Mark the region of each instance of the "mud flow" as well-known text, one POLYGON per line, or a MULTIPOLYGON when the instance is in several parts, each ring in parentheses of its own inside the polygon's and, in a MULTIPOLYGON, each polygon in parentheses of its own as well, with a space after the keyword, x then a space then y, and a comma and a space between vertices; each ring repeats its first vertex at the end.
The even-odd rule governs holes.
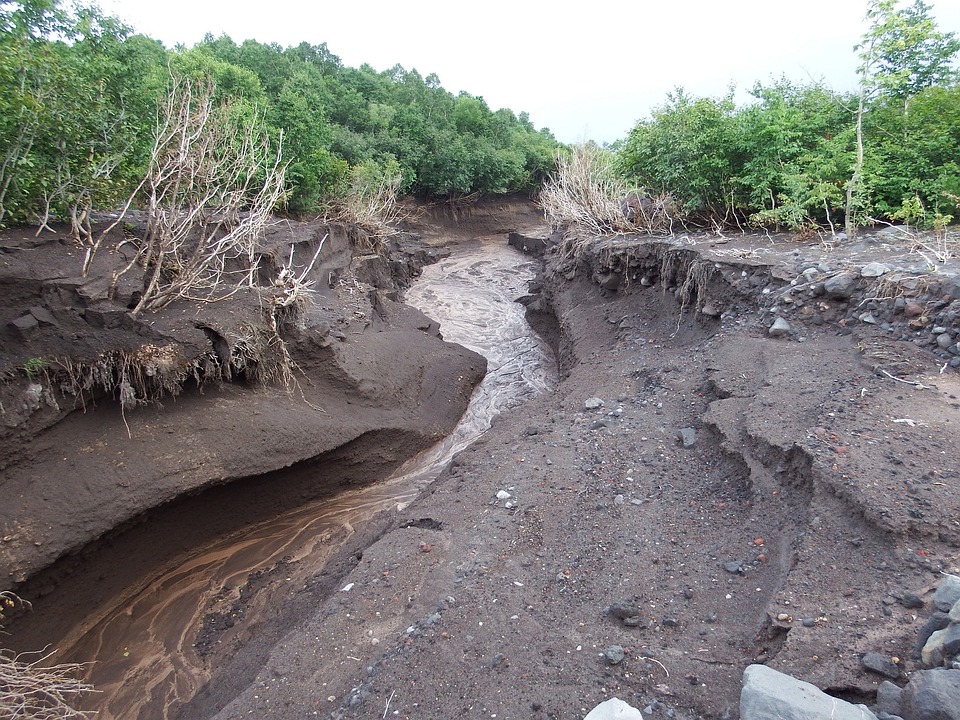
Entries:
MULTIPOLYGON (((233 653, 253 634, 263 617, 322 572, 332 556, 357 537, 364 524, 382 512, 408 505, 443 470, 453 456, 485 432, 496 415, 553 388, 557 382, 552 352, 526 323, 523 306, 515 302, 535 274, 536 264, 501 242, 476 242, 454 248, 448 258, 425 268, 422 278, 408 291, 406 301, 439 322, 444 339, 464 345, 488 357, 488 375, 476 390, 462 420, 450 436, 408 462, 386 480, 285 512, 185 553, 174 562, 96 606, 63 636, 48 638, 64 661, 89 662, 86 679, 100 691, 85 702, 101 718, 165 718, 171 716, 205 684, 226 647, 233 653)), ((174 513, 190 524, 225 507, 207 493, 179 502, 174 513)), ((50 596, 17 629, 29 635, 31 626, 57 625, 49 616, 58 603, 50 596)), ((149 565, 151 548, 141 546, 147 556, 127 555, 123 561, 131 566, 149 565)), ((181 533, 174 518, 167 518, 170 535, 181 533)), ((337 474, 336 463, 318 469, 316 473, 337 474)), ((64 583, 55 594, 71 594, 75 590, 64 583)), ((286 487, 282 475, 276 473, 275 487, 286 487)), ((114 547, 126 544, 122 535, 111 542, 114 547)), ((98 558, 91 556, 85 562, 97 568, 98 558)))

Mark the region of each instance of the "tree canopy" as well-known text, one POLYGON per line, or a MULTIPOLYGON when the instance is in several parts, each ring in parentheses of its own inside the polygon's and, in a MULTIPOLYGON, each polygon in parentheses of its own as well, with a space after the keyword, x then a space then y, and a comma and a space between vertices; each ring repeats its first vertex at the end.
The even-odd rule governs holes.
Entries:
POLYGON ((316 211, 349 190, 352 168, 401 174, 403 192, 435 197, 474 193, 533 192, 553 167, 559 145, 548 129, 536 130, 525 114, 491 109, 482 97, 445 91, 437 77, 396 66, 380 73, 367 65, 350 69, 324 44, 289 47, 208 35, 194 47, 169 50, 91 6, 71 9, 60 0, 0 1, 0 223, 28 222, 50 218, 73 218, 81 227, 91 208, 114 208, 144 175, 152 134, 169 86, 176 78, 213 80, 218 101, 265 115, 268 129, 287 163, 285 205, 292 211, 316 211))

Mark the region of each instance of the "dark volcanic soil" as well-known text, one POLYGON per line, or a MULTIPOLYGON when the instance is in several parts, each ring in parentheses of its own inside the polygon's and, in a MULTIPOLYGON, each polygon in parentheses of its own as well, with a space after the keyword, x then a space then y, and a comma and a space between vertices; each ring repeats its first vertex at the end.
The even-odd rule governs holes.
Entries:
MULTIPOLYGON (((956 339, 960 292, 947 267, 934 274, 912 267, 920 258, 878 236, 857 246, 827 248, 819 244, 744 238, 725 244, 714 238, 605 241, 576 261, 551 253, 530 314, 556 345, 563 376, 560 389, 504 416, 421 498, 397 517, 382 517, 371 526, 378 540, 358 554, 338 558, 325 576, 286 592, 290 599, 271 609, 268 632, 252 633, 243 647, 212 652, 213 679, 179 714, 180 718, 580 718, 600 701, 616 695, 653 717, 736 718, 742 670, 762 661, 838 695, 868 702, 882 678, 862 669, 860 657, 871 650, 900 659, 903 682, 918 665, 912 657, 916 632, 929 610, 904 607, 910 592, 926 599, 943 571, 960 570, 960 383, 942 334, 956 339), (885 262, 891 271, 876 279, 860 271, 869 261, 885 262), (848 272, 853 281, 849 290, 833 292, 833 280, 848 272), (790 322, 779 338, 768 332, 776 316, 790 322)), ((516 230, 527 215, 506 206, 481 212, 482 224, 473 228, 469 211, 431 217, 467 238, 516 230)), ((86 424, 77 416, 75 436, 23 454, 30 459, 72 442, 81 455, 86 424)), ((100 429, 116 445, 129 443, 118 416, 100 429)), ((199 404, 191 437, 205 438, 213 426, 199 404)), ((33 471, 23 484, 63 478, 64 468, 51 462, 48 476, 33 471)), ((183 447, 158 431, 150 436, 159 454, 183 447)), ((4 504, 7 522, 21 516, 4 504)))

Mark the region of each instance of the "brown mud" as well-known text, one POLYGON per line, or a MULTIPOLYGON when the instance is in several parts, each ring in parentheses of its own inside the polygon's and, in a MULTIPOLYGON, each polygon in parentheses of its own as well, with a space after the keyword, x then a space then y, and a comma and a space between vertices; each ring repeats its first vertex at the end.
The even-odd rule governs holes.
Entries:
MULTIPOLYGON (((900 602, 911 592, 926 600, 943 571, 957 571, 960 560, 960 382, 940 335, 956 336, 960 293, 951 267, 930 274, 903 245, 870 234, 861 244, 834 247, 789 239, 693 237, 665 241, 640 238, 604 241, 578 259, 551 253, 529 308, 558 353, 563 378, 559 389, 505 415, 409 508, 376 515, 317 576, 288 581, 296 558, 237 581, 239 604, 206 609, 196 641, 211 670, 199 692, 175 713, 180 718, 298 717, 373 718, 577 718, 614 694, 655 717, 735 718, 743 667, 762 661, 836 694, 869 702, 881 678, 863 669, 859 658, 873 650, 900 659, 902 683, 918 665, 911 652, 924 613, 900 602), (824 284, 846 273, 854 279, 848 294, 827 291, 824 284), (860 272, 869 262, 885 262, 889 271, 877 279, 860 272), (790 322, 782 337, 768 332, 776 316, 790 322)), ((160 506, 210 481, 164 486, 166 476, 184 476, 182 464, 158 472, 159 458, 179 457, 194 443, 218 447, 216 484, 238 477, 241 467, 310 467, 331 451, 349 454, 359 483, 399 460, 423 424, 362 420, 389 397, 405 409, 424 396, 425 380, 393 375, 398 337, 388 333, 337 367, 368 367, 363 379, 389 384, 389 392, 360 392, 339 379, 311 398, 330 412, 340 392, 352 400, 331 414, 354 430, 322 450, 301 416, 283 422, 295 399, 262 401, 263 389, 213 387, 125 415, 135 438, 128 438, 119 411, 105 403, 36 434, 15 436, 3 479, 4 502, 4 570, 35 577, 21 588, 54 593, 64 578, 34 569, 101 537, 87 553, 105 562, 64 612, 69 619, 137 552, 133 534, 111 536, 117 525, 137 521, 144 555, 152 542, 223 515, 238 529, 275 510, 261 496, 226 493, 179 529, 176 504, 151 516, 113 506, 119 461, 128 473, 131 456, 154 489, 141 506, 160 506), (84 478, 71 492, 45 489, 70 478, 84 478), (49 516, 35 537, 22 519, 49 516), (383 378, 382 352, 391 356, 389 382, 383 378), (356 462, 380 454, 379 467, 356 462)), ((432 214, 425 235, 502 236, 529 223, 528 211, 505 206, 476 212, 461 208, 432 214)), ((463 357, 458 374, 479 363, 438 345, 436 364, 463 357)), ((256 470, 253 485, 271 486, 271 470, 256 470)), ((431 366, 412 355, 403 364, 431 366)))

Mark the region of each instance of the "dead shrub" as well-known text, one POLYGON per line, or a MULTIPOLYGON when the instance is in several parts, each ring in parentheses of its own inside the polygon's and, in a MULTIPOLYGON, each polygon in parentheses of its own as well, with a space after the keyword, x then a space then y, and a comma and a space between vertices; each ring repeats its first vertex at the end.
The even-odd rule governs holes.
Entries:
MULTIPOLYGON (((656 197, 630 186, 615 172, 613 154, 591 142, 571 147, 570 153, 561 153, 558 158, 557 173, 549 178, 539 196, 538 203, 555 229, 566 230, 567 234, 584 233, 595 236, 615 234, 670 234, 677 214, 676 207, 671 197, 666 194, 656 197)), ((566 249, 578 255, 575 243, 566 249)))

